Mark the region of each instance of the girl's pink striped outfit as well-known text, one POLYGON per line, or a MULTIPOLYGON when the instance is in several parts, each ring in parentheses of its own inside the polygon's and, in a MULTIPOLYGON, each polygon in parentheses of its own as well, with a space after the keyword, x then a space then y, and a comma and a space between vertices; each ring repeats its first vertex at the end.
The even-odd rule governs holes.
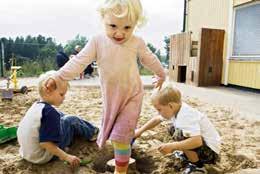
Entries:
POLYGON ((85 69, 85 67, 93 61, 97 62, 100 79, 103 102, 103 114, 101 127, 97 142, 100 148, 104 145, 107 139, 110 139, 117 142, 129 144, 134 135, 134 130, 136 127, 141 109, 143 94, 143 88, 138 69, 137 57, 143 65, 154 72, 160 79, 165 79, 165 74, 160 62, 150 51, 143 40, 137 36, 133 36, 126 42, 122 44, 117 44, 115 43, 105 35, 99 35, 92 38, 82 50, 82 51, 73 58, 58 71, 58 76, 64 80, 71 80, 85 69))

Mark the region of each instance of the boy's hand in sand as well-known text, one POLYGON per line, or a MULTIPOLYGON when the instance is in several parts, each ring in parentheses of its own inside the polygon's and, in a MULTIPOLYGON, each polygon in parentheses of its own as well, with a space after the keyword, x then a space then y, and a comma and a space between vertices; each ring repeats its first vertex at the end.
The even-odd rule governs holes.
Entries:
POLYGON ((136 129, 135 132, 134 138, 137 138, 141 136, 142 132, 140 129, 136 129))
POLYGON ((158 148, 158 149, 161 153, 165 155, 169 153, 172 153, 173 151, 178 149, 176 143, 167 143, 160 145, 158 148))
POLYGON ((74 168, 75 168, 79 166, 80 164, 80 159, 78 157, 71 155, 68 154, 65 159, 65 161, 67 161, 73 169, 74 168))

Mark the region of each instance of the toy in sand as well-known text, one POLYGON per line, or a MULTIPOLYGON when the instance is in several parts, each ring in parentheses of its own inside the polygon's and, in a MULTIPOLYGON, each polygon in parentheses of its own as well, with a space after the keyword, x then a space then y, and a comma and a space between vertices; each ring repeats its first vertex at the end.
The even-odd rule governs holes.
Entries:
POLYGON ((2 125, 0 125, 0 144, 4 143, 8 141, 16 138, 17 137, 16 133, 17 131, 17 127, 5 127, 2 125))
MULTIPOLYGON (((108 161, 106 167, 107 171, 113 172, 115 169, 115 159, 112 159, 108 161)), ((132 158, 130 158, 129 163, 129 168, 128 166, 129 170, 131 170, 135 171, 136 169, 136 160, 132 158)))

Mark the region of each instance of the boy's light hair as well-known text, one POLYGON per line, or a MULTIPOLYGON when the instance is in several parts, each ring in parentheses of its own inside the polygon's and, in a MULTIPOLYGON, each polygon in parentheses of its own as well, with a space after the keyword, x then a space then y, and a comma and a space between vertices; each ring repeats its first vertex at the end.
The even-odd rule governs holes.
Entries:
MULTIPOLYGON (((45 95, 46 91, 46 90, 45 86, 44 86, 47 81, 48 80, 56 75, 57 71, 52 70, 50 71, 49 71, 40 75, 38 79, 38 91, 41 97, 45 95)), ((69 83, 67 81, 63 81, 61 85, 67 87, 69 86, 69 83)))
POLYGON ((136 23, 138 27, 141 27, 145 22, 146 21, 143 10, 140 0, 102 0, 102 2, 98 10, 100 12, 102 19, 107 12, 112 12, 113 15, 119 18, 125 17, 127 15, 131 22, 136 23))
POLYGON ((180 91, 176 88, 175 88, 173 83, 167 82, 165 82, 160 90, 157 88, 154 90, 151 96, 152 102, 157 102, 162 105, 167 105, 172 102, 177 103, 181 103, 181 95, 180 91))

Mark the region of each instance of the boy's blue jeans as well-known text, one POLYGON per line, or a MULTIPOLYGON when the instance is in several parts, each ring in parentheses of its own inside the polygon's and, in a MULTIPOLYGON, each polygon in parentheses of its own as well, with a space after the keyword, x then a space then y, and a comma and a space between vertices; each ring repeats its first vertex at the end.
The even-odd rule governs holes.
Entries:
POLYGON ((86 140, 90 140, 93 136, 95 133, 95 129, 97 129, 97 128, 88 122, 76 116, 62 116, 60 122, 61 129, 60 127, 61 135, 61 140, 59 144, 59 147, 62 149, 71 145, 75 137, 78 136, 85 138, 86 140))

